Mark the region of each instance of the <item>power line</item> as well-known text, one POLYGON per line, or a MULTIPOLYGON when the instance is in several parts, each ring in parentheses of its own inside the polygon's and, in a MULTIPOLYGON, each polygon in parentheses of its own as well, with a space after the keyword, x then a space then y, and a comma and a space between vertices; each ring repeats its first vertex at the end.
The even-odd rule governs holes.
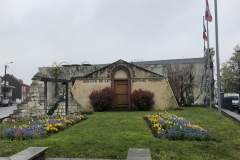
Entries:
POLYGON ((20 77, 22 80, 26 81, 30 81, 32 80, 28 80, 24 79, 13 71, 11 68, 10 69, 8 65, 7 67, 16 75, 18 76, 16 77, 20 77))

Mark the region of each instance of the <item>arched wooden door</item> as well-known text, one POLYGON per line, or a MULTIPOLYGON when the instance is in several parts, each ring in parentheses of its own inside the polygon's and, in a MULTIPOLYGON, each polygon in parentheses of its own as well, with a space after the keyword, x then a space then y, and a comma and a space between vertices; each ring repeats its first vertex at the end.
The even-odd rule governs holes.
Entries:
POLYGON ((116 95, 115 99, 115 103, 116 107, 120 108, 124 107, 128 107, 129 106, 128 101, 128 80, 114 80, 114 85, 115 97, 116 95))
POLYGON ((117 66, 112 72, 112 77, 111 75, 112 83, 112 89, 114 89, 115 94, 115 98, 114 103, 115 101, 114 107, 117 108, 126 108, 130 107, 130 92, 131 88, 130 84, 130 74, 127 68, 122 66, 117 66))

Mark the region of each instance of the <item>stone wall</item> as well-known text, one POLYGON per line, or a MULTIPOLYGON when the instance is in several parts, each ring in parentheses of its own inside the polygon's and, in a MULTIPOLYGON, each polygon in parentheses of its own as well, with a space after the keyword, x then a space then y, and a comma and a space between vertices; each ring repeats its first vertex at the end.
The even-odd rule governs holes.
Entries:
POLYGON ((17 110, 14 110, 13 114, 10 115, 11 121, 23 121, 28 120, 32 118, 36 118, 45 117, 44 102, 44 83, 40 81, 36 80, 33 80, 31 86, 29 95, 24 101, 17 105, 17 110))
MULTIPOLYGON (((170 60, 150 61, 137 62, 133 62, 133 65, 134 64, 145 69, 164 76, 167 76, 165 72, 164 72, 166 64, 175 65, 179 65, 184 66, 190 64, 194 64, 195 79, 194 96, 199 98, 194 102, 194 105, 200 105, 204 104, 204 100, 206 95, 205 93, 205 89, 201 88, 205 86, 205 80, 200 82, 202 75, 206 73, 206 58, 204 57, 201 58, 184 59, 170 60)), ((61 73, 59 77, 61 79, 71 79, 71 77, 82 77, 92 72, 108 65, 109 64, 99 64, 101 65, 85 66, 74 66, 60 67, 61 73)), ((51 77, 48 70, 49 67, 40 67, 38 72, 48 77, 51 77)), ((54 96, 49 96, 54 93, 54 88, 48 87, 48 102, 51 102, 54 98, 54 96)), ((73 88, 71 84, 69 84, 69 88, 73 88)), ((48 86, 51 86, 51 85, 48 84, 48 86)))
POLYGON ((194 105, 203 105, 206 94, 205 93, 205 82, 207 80, 201 77, 205 77, 206 71, 206 62, 205 58, 195 60, 194 58, 191 62, 190 60, 188 61, 181 60, 177 61, 170 61, 171 62, 167 63, 169 61, 158 62, 151 62, 154 64, 145 64, 140 62, 135 64, 137 65, 148 70, 159 74, 167 77, 167 73, 165 71, 166 65, 169 65, 174 66, 176 65, 180 67, 178 68, 185 67, 186 65, 193 64, 193 73, 195 74, 194 83, 195 85, 193 89, 194 95, 197 99, 195 100, 194 105))
POLYGON ((122 60, 113 63, 81 78, 77 78, 74 84, 73 89, 73 95, 80 105, 81 104, 83 108, 90 108, 91 106, 88 96, 93 90, 97 90, 102 89, 106 87, 110 87, 115 90, 116 95, 115 99, 115 103, 112 109, 120 108, 123 102, 125 108, 131 108, 130 94, 135 90, 141 89, 146 90, 150 90, 148 91, 154 92, 155 96, 154 100, 155 104, 153 107, 154 110, 167 110, 179 107, 178 106, 171 88, 166 77, 155 73, 122 60), (124 98, 118 95, 127 95, 127 99, 125 96, 124 98), (124 86, 121 85, 123 79, 124 81, 124 86), (117 82, 122 81, 119 83, 117 82))
MULTIPOLYGON (((45 111, 44 106, 44 82, 39 80, 42 78, 55 78, 51 74, 48 69, 52 67, 42 67, 44 68, 39 68, 39 72, 35 74, 32 79, 32 83, 30 86, 30 92, 28 96, 24 101, 17 105, 17 109, 6 119, 2 121, 5 123, 8 122, 23 121, 28 120, 32 118, 43 118, 47 116, 46 113, 49 109, 53 107, 57 100, 62 94, 65 88, 61 83, 53 82, 47 82, 47 111, 45 111), (56 93, 57 90, 57 95, 56 93)), ((60 73, 57 79, 65 79, 70 80, 71 76, 72 75, 76 77, 82 76, 99 68, 101 68, 101 64, 100 66, 72 67, 59 67, 60 73)), ((71 92, 72 88, 72 84, 70 81, 69 86, 68 96, 69 94, 68 103, 68 114, 76 113, 80 113, 82 108, 73 97, 71 92)), ((53 115, 65 115, 65 101, 60 103, 57 109, 55 110, 53 115)))
MULTIPOLYGON (((73 77, 82 77, 86 75, 103 67, 107 66, 107 64, 99 64, 101 65, 85 66, 76 66, 70 65, 62 67, 40 67, 38 73, 33 77, 29 96, 22 103, 17 106, 17 110, 15 110, 13 114, 10 115, 10 121, 20 120, 24 120, 33 117, 42 117, 46 116, 44 108, 44 83, 40 79, 41 77, 48 78, 57 78, 49 71, 53 68, 57 69, 60 72, 57 76, 58 79, 64 79, 69 80, 73 77)), ((139 62, 132 63, 153 72, 164 76, 164 66, 167 64, 179 64, 183 65, 188 64, 194 64, 196 73, 196 83, 199 79, 200 73, 205 71, 206 60, 205 57, 202 58, 185 59, 175 60, 151 61, 139 62)), ((47 92, 48 96, 47 101, 48 106, 47 109, 49 109, 54 103, 58 97, 63 93, 64 87, 59 83, 57 84, 52 82, 48 82, 48 87, 47 92), (58 92, 56 95, 56 90, 58 92)), ((77 103, 71 95, 72 83, 69 83, 69 113, 78 112, 81 110, 81 106, 77 103)), ((55 114, 61 114, 61 115, 65 114, 64 103, 63 101, 59 106, 59 108, 55 114)), ((202 104, 205 97, 205 93, 202 93, 199 98, 194 104, 202 104)), ((196 86, 194 90, 194 94, 197 95, 199 92, 199 86, 196 86)))
MULTIPOLYGON (((59 67, 59 76, 56 78, 61 79, 71 80, 72 77, 80 77, 84 76, 88 74, 105 66, 107 65, 98 65, 96 66, 75 66, 59 67)), ((48 103, 52 103, 55 98, 61 95, 61 94, 64 89, 65 88, 59 82, 57 86, 55 82, 48 82, 48 86, 47 91, 48 97, 47 101, 48 103), (58 94, 57 96, 55 92, 56 90, 60 92, 58 94), (57 89, 55 88, 57 87, 57 89)), ((40 77, 49 78, 54 78, 49 71, 50 70, 48 69, 52 67, 40 67, 39 70, 39 72, 32 78, 35 79, 40 79, 40 77)), ((69 83, 68 85, 71 90, 72 88, 72 83, 69 83)))

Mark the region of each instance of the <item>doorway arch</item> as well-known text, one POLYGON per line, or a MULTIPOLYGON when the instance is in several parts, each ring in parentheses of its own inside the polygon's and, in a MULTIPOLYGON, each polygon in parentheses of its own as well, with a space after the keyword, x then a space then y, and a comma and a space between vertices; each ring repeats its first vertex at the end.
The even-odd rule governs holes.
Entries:
POLYGON ((115 95, 114 104, 114 108, 130 108, 130 104, 131 104, 130 100, 131 88, 131 76, 129 71, 126 67, 122 66, 118 66, 114 68, 111 73, 111 87, 114 91, 116 96, 115 95))

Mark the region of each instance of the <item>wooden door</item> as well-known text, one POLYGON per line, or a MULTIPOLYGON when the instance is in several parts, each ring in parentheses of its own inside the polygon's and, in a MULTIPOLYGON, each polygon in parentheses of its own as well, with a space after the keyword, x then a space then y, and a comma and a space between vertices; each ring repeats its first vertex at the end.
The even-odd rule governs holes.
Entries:
POLYGON ((114 83, 114 87, 116 88, 114 88, 116 96, 115 101, 116 108, 117 107, 128 107, 128 80, 115 80, 114 83))

